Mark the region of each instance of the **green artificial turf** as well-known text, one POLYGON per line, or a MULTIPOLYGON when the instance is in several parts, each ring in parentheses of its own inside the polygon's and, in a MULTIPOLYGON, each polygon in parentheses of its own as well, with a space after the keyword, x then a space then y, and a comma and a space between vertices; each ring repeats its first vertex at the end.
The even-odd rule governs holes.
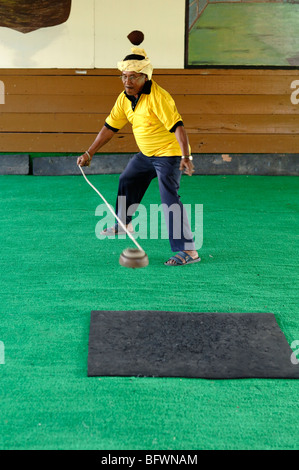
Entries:
MULTIPOLYGON (((168 240, 139 240, 149 257, 150 263, 146 269, 130 270, 118 265, 119 255, 124 248, 133 244, 130 240, 99 240, 94 233, 99 217, 95 216, 96 207, 103 202, 80 176, 66 177, 0 176, 1 268, 0 341, 5 347, 5 363, 0 365, 0 449, 113 449, 180 450, 217 449, 298 449, 298 381, 266 379, 224 380, 117 377, 87 378, 87 362, 90 310, 161 310, 198 312, 273 312, 290 345, 299 338, 298 280, 298 181, 297 177, 219 176, 203 176, 183 177, 180 193, 185 204, 203 204, 204 218, 204 238, 201 250, 202 263, 179 268, 165 267, 162 263, 171 255, 168 240)), ((89 176, 90 181, 114 204, 118 175, 89 176)), ((143 201, 146 207, 160 203, 157 182, 153 181, 143 201)))

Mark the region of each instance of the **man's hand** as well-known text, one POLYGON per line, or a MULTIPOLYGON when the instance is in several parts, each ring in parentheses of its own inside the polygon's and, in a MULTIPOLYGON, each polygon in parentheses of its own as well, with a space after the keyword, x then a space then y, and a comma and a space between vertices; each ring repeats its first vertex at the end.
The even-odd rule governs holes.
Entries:
POLYGON ((92 145, 89 148, 87 152, 86 152, 77 159, 77 165, 80 166, 89 166, 91 162, 92 157, 97 153, 100 148, 112 139, 112 138, 115 134, 115 132, 105 126, 103 126, 92 145))
POLYGON ((86 153, 84 153, 84 154, 79 157, 78 157, 77 161, 77 165, 82 167, 83 166, 89 166, 91 161, 91 160, 90 156, 86 153))
POLYGON ((181 160, 180 169, 182 172, 183 170, 185 174, 191 177, 194 172, 194 166, 191 160, 187 158, 182 158, 181 160))

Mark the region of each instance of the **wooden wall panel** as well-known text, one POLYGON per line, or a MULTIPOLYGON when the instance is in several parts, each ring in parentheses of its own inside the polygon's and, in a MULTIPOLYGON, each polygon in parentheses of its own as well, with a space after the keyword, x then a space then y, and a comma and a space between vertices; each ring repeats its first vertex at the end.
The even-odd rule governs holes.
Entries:
MULTIPOLYGON (((295 73, 290 76, 267 76, 259 75, 255 76, 209 75, 182 75, 181 73, 177 75, 155 75, 154 79, 164 88, 174 95, 188 94, 192 95, 205 94, 219 95, 223 94, 230 95, 265 95, 277 95, 290 94, 290 83, 297 78, 295 73)), ((123 87, 119 76, 90 76, 85 76, 5 76, 6 92, 9 95, 93 95, 116 95, 122 91, 123 87)))
MULTIPOLYGON (((239 135, 229 134, 228 135, 199 133, 201 134, 189 134, 190 143, 194 153, 210 153, 214 154, 223 153, 290 153, 298 153, 299 143, 299 136, 278 134, 274 137, 269 134, 243 134, 239 135), (267 151, 261 151, 261 149, 267 149, 267 151)), ((6 149, 11 148, 5 151, 30 153, 35 152, 42 152, 77 153, 88 147, 97 134, 77 133, 13 133, 14 142, 12 142, 12 134, 4 133, 0 133, 0 148, 6 149), (16 147, 18 150, 11 150, 16 147)), ((138 151, 134 138, 131 134, 124 134, 118 133, 113 140, 106 144, 104 153, 133 153, 138 151)))
MULTIPOLYGON (((291 101, 291 94, 295 92, 294 85, 299 89, 299 70, 216 70, 203 69, 199 70, 156 70, 153 79, 172 94, 183 117, 194 153, 297 153, 299 146, 299 105, 291 101)), ((0 105, 0 152, 82 152, 88 147, 102 126, 117 96, 123 90, 118 70, 95 70, 87 71, 65 70, 38 70, 6 69, 0 71, 0 80, 4 83, 5 93, 5 103, 0 105)), ((129 124, 102 150, 105 152, 120 153, 136 152, 137 148, 129 124)))

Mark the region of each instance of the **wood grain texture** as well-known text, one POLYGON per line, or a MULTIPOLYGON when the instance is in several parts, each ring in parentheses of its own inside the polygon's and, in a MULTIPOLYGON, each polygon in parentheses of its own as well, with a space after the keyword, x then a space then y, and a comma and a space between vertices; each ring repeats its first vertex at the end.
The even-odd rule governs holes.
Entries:
MULTIPOLYGON (((299 143, 299 135, 272 134, 243 134, 239 135, 231 134, 224 135, 220 134, 214 134, 201 133, 197 134, 190 134, 190 142, 193 153, 298 153, 299 143)), ((96 137, 96 133, 86 133, 82 134, 74 133, 0 133, 0 148, 4 149, 8 152, 56 152, 60 153, 81 152, 89 146, 91 141, 96 137)), ((130 134, 124 134, 118 133, 105 147, 105 153, 134 153, 138 151, 134 137, 130 134)))
POLYGON ((31 32, 41 28, 55 26, 64 23, 69 18, 71 7, 71 0, 45 0, 41 1, 29 0, 0 0, 0 26, 1 26, 13 29, 23 33, 31 32))
MULTIPOLYGON (((172 94, 184 121, 194 153, 297 153, 299 146, 299 105, 291 101, 291 95, 299 97, 299 70, 214 70, 210 69, 192 70, 155 70, 154 80, 172 94)), ((5 87, 5 104, 0 106, 0 152, 82 152, 89 146, 104 123, 118 95, 123 90, 118 71, 109 69, 81 71, 72 70, 6 69, 0 71, 0 77, 5 87)), ((135 152, 137 149, 130 125, 126 125, 105 147, 104 152, 119 153, 135 152)))

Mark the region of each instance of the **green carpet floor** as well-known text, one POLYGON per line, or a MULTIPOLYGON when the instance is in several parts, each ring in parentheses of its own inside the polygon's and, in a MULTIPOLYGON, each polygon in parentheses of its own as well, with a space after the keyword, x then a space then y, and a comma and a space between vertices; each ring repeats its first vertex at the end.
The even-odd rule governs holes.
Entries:
MULTIPOLYGON (((95 235, 96 218, 94 209, 103 202, 81 177, 61 177, 1 176, 0 180, 1 266, 0 342, 5 346, 5 360, 0 366, 0 449, 113 449, 178 450, 220 449, 298 449, 298 380, 227 380, 136 378, 87 378, 87 359, 90 310, 164 310, 194 312, 273 312, 290 345, 299 338, 298 274, 298 177, 199 176, 183 177, 180 194, 184 203, 204 204, 204 241, 201 251, 202 263, 181 268, 165 267, 162 262, 171 254, 168 240, 139 240, 149 257, 150 264, 146 269, 132 270, 121 267, 118 262, 120 252, 133 242, 126 240, 98 240, 95 235)), ((114 204, 118 175, 89 177, 93 184, 114 204)), ((160 203, 157 184, 153 182, 144 199, 144 204, 160 203)))

